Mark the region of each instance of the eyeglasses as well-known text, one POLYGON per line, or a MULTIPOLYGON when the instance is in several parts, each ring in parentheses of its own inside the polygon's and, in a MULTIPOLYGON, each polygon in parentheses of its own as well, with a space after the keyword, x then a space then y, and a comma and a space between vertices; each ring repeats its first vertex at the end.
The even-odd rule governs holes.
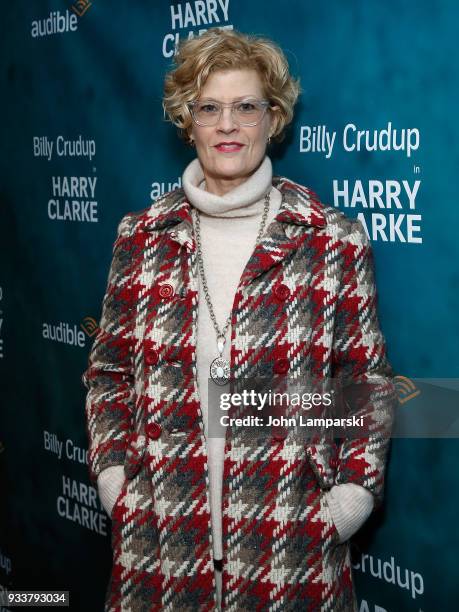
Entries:
POLYGON ((246 98, 248 99, 239 100, 228 104, 224 104, 210 99, 196 101, 189 103, 189 106, 193 120, 197 125, 204 126, 215 126, 221 119, 223 108, 231 107, 233 120, 243 126, 255 126, 262 120, 270 103, 266 100, 260 100, 256 98, 246 98))

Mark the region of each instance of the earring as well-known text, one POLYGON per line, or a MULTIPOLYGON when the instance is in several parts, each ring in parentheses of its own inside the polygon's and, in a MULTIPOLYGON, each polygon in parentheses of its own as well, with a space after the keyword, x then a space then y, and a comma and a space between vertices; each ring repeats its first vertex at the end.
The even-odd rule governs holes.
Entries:
POLYGON ((195 145, 194 139, 190 138, 189 141, 190 146, 192 147, 196 146, 195 145))
POLYGON ((267 144, 270 145, 271 143, 271 136, 269 136, 267 140, 267 144))

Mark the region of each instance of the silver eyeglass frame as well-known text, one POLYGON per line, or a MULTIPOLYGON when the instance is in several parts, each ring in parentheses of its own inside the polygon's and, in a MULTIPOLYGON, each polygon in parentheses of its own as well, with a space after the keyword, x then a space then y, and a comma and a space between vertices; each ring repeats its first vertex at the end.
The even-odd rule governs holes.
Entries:
POLYGON ((269 100, 253 98, 247 98, 224 104, 216 100, 210 98, 204 100, 206 101, 213 102, 219 105, 220 110, 218 118, 216 119, 214 123, 203 123, 197 120, 194 113, 194 106, 201 100, 196 100, 189 103, 187 105, 190 111, 192 119, 196 125, 203 127, 213 127, 218 124, 222 116, 223 108, 228 107, 232 107, 232 119, 238 124, 245 127, 250 127, 258 125, 263 119, 270 104, 269 100), (258 121, 252 122, 242 122, 234 116, 234 106, 239 103, 249 102, 250 101, 255 101, 263 106, 263 113, 258 121))

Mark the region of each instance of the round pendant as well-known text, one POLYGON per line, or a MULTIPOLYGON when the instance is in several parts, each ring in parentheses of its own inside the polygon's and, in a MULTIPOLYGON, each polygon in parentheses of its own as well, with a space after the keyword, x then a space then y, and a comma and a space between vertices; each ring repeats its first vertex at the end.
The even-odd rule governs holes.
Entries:
POLYGON ((230 375, 230 371, 229 362, 221 357, 216 357, 212 362, 210 366, 210 375, 212 379, 216 384, 221 385, 225 385, 229 380, 230 375))

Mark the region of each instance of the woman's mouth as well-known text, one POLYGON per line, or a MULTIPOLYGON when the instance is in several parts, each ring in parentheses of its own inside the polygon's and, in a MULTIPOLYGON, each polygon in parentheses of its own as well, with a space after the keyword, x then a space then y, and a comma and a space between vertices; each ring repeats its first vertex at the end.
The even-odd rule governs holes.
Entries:
POLYGON ((240 150, 241 150, 244 145, 243 144, 238 142, 233 141, 231 142, 223 142, 219 143, 214 147, 220 152, 236 152, 240 150))

